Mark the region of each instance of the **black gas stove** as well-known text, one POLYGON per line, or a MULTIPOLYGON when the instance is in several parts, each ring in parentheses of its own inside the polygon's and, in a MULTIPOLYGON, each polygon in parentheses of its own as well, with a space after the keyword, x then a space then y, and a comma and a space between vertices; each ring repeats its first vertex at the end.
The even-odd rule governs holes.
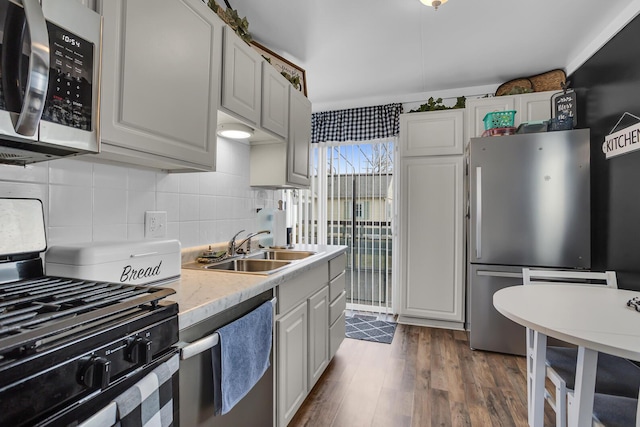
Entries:
MULTIPOLYGON (((163 299, 176 292, 171 289, 45 276, 39 252, 27 251, 20 253, 0 253, 0 405, 0 426, 40 425, 71 426, 82 422, 157 366, 178 352, 173 345, 178 341, 178 304, 163 299)), ((39 201, 0 198, 0 251, 7 252, 6 238, 20 239, 20 227, 26 226, 19 214, 25 210, 42 209, 39 201)), ((13 245, 33 250, 24 240, 13 245)))

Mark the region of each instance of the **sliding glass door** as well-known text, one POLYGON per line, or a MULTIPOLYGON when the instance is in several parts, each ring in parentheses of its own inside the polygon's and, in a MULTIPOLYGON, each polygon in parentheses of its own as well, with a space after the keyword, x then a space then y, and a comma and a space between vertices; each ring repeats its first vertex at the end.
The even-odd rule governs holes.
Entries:
POLYGON ((312 182, 310 190, 296 190, 288 192, 289 206, 293 206, 295 241, 301 243, 320 243, 344 245, 348 246, 347 285, 348 308, 391 314, 392 310, 392 294, 393 220, 395 214, 393 174, 396 144, 394 139, 353 143, 329 143, 313 144, 312 155, 312 182))

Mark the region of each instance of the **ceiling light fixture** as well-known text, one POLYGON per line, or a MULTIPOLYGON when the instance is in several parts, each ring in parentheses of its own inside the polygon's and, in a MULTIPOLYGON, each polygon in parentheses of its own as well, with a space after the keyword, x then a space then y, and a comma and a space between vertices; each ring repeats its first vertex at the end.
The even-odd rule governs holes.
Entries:
POLYGON ((217 134, 222 137, 233 139, 245 139, 249 138, 253 135, 254 131, 251 127, 245 125, 240 123, 226 123, 218 125, 217 130, 217 134))
POLYGON ((439 6, 440 6, 448 1, 449 0, 420 0, 421 3, 427 6, 430 6, 435 8, 435 10, 437 10, 439 6))

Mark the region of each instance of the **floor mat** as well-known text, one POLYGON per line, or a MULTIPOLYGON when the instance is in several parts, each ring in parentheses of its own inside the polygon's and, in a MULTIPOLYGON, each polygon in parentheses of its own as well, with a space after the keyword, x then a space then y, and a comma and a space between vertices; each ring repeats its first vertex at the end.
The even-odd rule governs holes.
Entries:
POLYGON ((346 337, 349 338, 390 344, 392 342, 397 323, 379 320, 374 316, 354 315, 345 318, 346 322, 346 337))

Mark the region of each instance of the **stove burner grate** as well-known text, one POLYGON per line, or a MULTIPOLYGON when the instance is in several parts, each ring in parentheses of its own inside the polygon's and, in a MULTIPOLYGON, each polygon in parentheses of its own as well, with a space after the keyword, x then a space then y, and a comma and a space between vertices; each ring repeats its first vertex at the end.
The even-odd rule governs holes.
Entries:
POLYGON ((46 276, 12 283, 0 284, 0 353, 4 354, 17 348, 35 348, 40 340, 103 318, 137 307, 148 305, 155 307, 158 301, 176 292, 171 289, 91 281, 46 276))

